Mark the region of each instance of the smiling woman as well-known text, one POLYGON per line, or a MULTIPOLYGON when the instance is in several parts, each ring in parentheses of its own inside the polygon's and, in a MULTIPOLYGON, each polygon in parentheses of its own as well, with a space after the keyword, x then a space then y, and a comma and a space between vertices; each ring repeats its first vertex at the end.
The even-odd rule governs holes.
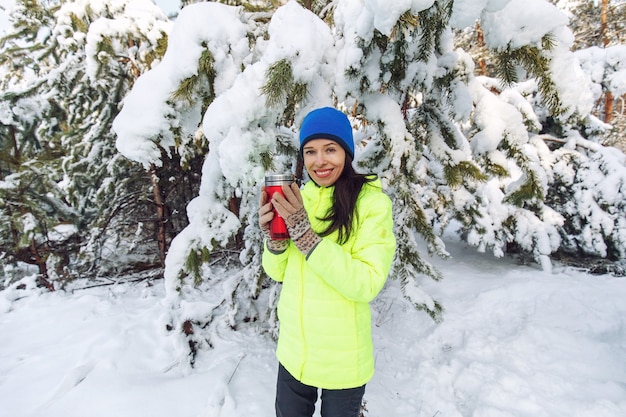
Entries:
POLYGON ((277 308, 280 326, 277 350, 279 364, 275 407, 277 417, 309 417, 313 415, 320 388, 323 417, 355 417, 359 415, 366 384, 373 376, 374 368, 370 303, 383 287, 390 269, 396 245, 393 229, 391 201, 382 191, 381 183, 376 177, 356 173, 353 168, 354 142, 351 124, 345 114, 329 106, 312 110, 304 119, 300 131, 300 149, 310 181, 300 190, 296 184, 283 186, 283 195, 276 193, 269 200, 265 189, 261 193, 259 224, 267 238, 263 255, 263 266, 269 277, 283 283, 277 308), (274 215, 272 208, 285 220, 291 240, 273 240, 267 229, 274 215))
POLYGON ((304 165, 311 178, 317 185, 326 187, 334 184, 342 173, 345 165, 346 153, 336 142, 328 139, 312 139, 303 148, 304 165))
POLYGON ((345 165, 346 155, 352 160, 354 156, 354 144, 350 122, 344 114, 330 107, 325 107, 310 112, 304 120, 300 129, 301 145, 301 151, 307 171, 315 183, 320 186, 330 186, 334 184, 342 173, 345 165))

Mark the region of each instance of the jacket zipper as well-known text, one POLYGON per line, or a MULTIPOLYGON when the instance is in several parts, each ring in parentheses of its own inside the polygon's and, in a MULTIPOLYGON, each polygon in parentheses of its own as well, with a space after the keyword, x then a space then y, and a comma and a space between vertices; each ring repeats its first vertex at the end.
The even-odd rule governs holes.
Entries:
MULTIPOLYGON (((303 314, 304 310, 304 278, 300 282, 300 300, 299 304, 300 308, 299 314, 300 322, 301 335, 303 346, 303 356, 300 369, 299 376, 298 380, 301 381, 304 373, 304 367, 307 360, 308 354, 308 349, 307 342, 305 337, 304 324, 304 318, 303 314)), ((301 276, 305 276, 304 275, 302 270, 301 276)))
MULTIPOLYGON (((304 310, 304 286, 305 284, 303 279, 300 284, 300 315, 300 321, 301 335, 303 343, 303 361, 302 359, 298 380, 301 381, 304 374, 305 365, 308 359, 308 347, 307 342, 305 337, 304 324, 304 318, 303 314, 304 310)), ((330 189, 326 187, 319 187, 317 190, 317 197, 313 211, 313 217, 316 218, 321 205, 323 201, 326 197, 325 195, 330 189)), ((301 271, 301 276, 304 276, 304 271, 301 271)), ((305 268, 306 262, 302 267, 305 268)))

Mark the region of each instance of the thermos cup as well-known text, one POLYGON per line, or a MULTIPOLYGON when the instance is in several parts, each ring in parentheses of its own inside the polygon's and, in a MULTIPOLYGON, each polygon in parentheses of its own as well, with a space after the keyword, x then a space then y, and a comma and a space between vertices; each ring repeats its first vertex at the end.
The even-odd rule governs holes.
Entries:
MULTIPOLYGON (((267 174, 265 177, 265 190, 270 201, 274 193, 279 193, 284 196, 282 189, 282 185, 294 183, 293 174, 267 174)), ((274 208, 274 217, 270 224, 270 235, 272 240, 284 240, 289 238, 288 231, 284 219, 280 216, 274 208)))

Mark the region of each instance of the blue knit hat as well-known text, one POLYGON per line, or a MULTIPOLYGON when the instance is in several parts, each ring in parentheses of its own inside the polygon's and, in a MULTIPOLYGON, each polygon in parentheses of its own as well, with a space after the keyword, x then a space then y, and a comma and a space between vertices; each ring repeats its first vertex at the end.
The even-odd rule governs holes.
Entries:
POLYGON ((354 142, 351 124, 345 114, 331 107, 325 107, 314 110, 307 114, 302 123, 300 131, 300 154, 302 155, 304 145, 309 141, 315 139, 329 139, 338 143, 353 160, 354 158, 354 142))

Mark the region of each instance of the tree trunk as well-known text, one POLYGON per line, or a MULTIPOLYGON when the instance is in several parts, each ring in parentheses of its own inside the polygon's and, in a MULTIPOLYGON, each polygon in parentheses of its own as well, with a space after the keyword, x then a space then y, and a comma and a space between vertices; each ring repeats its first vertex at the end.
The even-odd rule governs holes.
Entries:
POLYGON ((604 112, 605 110, 604 118, 604 122, 607 123, 611 123, 612 119, 614 101, 614 97, 610 91, 606 91, 604 101, 604 112))
MULTIPOLYGON (((603 44, 606 49, 609 43, 609 39, 607 35, 607 13, 609 4, 609 0, 602 0, 601 7, 601 17, 600 34, 603 44)), ((605 93, 604 102, 604 123, 610 123, 612 119, 613 107, 614 98, 611 92, 607 90, 605 93)))
POLYGON ((301 183, 303 180, 304 166, 303 159, 302 157, 298 156, 296 168, 295 172, 295 176, 301 183))
MULTIPOLYGON (((479 23, 476 24, 477 38, 477 42, 478 46, 481 51, 485 49, 484 32, 479 23)), ((480 53, 478 61, 478 74, 483 76, 487 74, 487 64, 483 53, 480 53)))
POLYGON ((153 190, 153 195, 157 218, 156 225, 157 223, 157 240, 161 267, 165 267, 165 259, 167 252, 166 227, 169 221, 166 204, 165 205, 155 165, 151 163, 150 168, 150 178, 153 190))
MULTIPOLYGON (((241 198, 237 198, 236 196, 232 196, 229 200, 229 210, 239 218, 240 210, 241 198)), ((239 230, 235 236, 235 244, 238 248, 243 246, 243 231, 239 230)))
POLYGON ((607 35, 607 16, 608 6, 609 0, 602 0, 601 9, 601 17, 600 34, 604 47, 608 46, 609 42, 607 35))
POLYGON ((39 253, 36 243, 32 238, 30 246, 30 253, 32 258, 39 269, 39 276, 37 279, 38 284, 45 287, 50 291, 54 291, 54 287, 48 278, 48 274, 46 262, 45 258, 39 253))

